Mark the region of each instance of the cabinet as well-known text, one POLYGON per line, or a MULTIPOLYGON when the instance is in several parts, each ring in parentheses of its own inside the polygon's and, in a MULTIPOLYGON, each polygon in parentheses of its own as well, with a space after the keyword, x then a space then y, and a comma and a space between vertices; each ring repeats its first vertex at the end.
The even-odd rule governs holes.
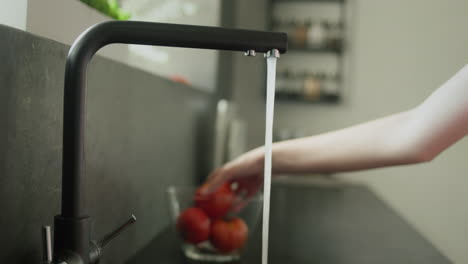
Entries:
POLYGON ((269 0, 269 12, 268 21, 269 29, 273 31, 279 31, 288 33, 289 45, 288 53, 282 56, 278 64, 276 86, 276 97, 278 101, 293 101, 313 103, 337 103, 342 100, 343 90, 343 75, 345 46, 346 14, 346 5, 345 0, 269 0))

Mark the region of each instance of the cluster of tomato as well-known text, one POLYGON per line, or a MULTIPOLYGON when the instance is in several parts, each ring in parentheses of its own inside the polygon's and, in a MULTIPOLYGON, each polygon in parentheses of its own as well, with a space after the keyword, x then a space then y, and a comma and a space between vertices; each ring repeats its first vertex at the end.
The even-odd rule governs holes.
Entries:
POLYGON ((235 204, 236 197, 230 185, 226 183, 215 191, 209 194, 203 194, 202 190, 207 186, 202 186, 198 188, 194 196, 194 200, 195 206, 184 210, 179 216, 177 220, 177 228, 186 242, 193 244, 198 244, 209 240, 213 246, 221 253, 227 253, 242 248, 246 242, 248 235, 248 228, 245 222, 241 218, 228 215, 235 204))

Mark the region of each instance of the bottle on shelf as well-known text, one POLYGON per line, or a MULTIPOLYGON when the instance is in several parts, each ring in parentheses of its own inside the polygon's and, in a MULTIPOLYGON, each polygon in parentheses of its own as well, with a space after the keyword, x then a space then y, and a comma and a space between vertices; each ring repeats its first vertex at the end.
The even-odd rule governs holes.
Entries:
POLYGON ((302 73, 296 71, 292 76, 290 98, 297 99, 302 97, 303 91, 303 80, 302 73))
POLYGON ((324 100, 329 101, 336 101, 339 99, 340 95, 340 79, 338 75, 333 73, 328 73, 324 81, 323 90, 323 96, 324 100))
POLYGON ((290 98, 293 96, 294 92, 294 79, 292 74, 290 70, 288 69, 287 68, 284 72, 284 80, 283 84, 284 86, 280 93, 279 93, 282 98, 290 98))
POLYGON ((321 21, 309 21, 310 26, 307 31, 307 47, 313 49, 325 47, 327 35, 327 30, 324 23, 321 21))
POLYGON ((343 27, 343 23, 341 22, 334 22, 336 23, 331 23, 329 27, 329 33, 327 39, 328 45, 329 47, 337 50, 341 48, 344 36, 343 27))
POLYGON ((277 73, 276 78, 276 82, 275 93, 278 94, 282 94, 284 93, 285 85, 287 80, 286 79, 286 71, 284 70, 278 70, 277 73))

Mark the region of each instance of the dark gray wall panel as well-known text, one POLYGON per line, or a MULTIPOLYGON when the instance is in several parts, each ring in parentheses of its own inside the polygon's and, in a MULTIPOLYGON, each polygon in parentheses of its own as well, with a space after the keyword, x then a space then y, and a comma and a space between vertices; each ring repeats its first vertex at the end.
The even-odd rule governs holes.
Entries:
MULTIPOLYGON (((207 159, 209 147, 204 140, 209 130, 207 114, 210 107, 211 95, 146 73, 112 61, 98 57, 93 60, 89 68, 86 122, 86 170, 89 185, 88 202, 93 220, 93 238, 98 238, 125 220, 133 213, 137 216, 137 223, 107 247, 102 263, 122 263, 150 241, 169 224, 164 192, 169 184, 188 185, 194 183, 202 161, 207 159)), ((0 205, 2 211, 0 218, 1 233, 0 252, 0 263, 38 263, 40 251, 40 225, 52 224, 54 215, 59 214, 61 185, 62 107, 64 68, 67 46, 20 31, 2 26, 0 30, 0 205)))

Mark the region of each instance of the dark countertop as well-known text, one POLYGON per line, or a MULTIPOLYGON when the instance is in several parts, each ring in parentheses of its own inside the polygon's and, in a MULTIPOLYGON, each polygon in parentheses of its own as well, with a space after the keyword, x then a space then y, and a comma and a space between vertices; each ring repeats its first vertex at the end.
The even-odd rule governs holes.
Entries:
MULTIPOLYGON (((336 264, 382 264, 409 263, 414 264, 451 263, 450 261, 366 187, 361 185, 340 184, 327 186, 295 185, 273 185, 272 192, 270 234, 270 250, 269 263, 308 264, 313 263, 336 264)), ((179 249, 177 240, 172 228, 167 228, 127 263, 139 263, 180 264, 189 262, 185 261, 179 249)), ((252 237, 242 263, 249 264, 256 264, 260 263, 261 242, 259 225, 252 237)))

